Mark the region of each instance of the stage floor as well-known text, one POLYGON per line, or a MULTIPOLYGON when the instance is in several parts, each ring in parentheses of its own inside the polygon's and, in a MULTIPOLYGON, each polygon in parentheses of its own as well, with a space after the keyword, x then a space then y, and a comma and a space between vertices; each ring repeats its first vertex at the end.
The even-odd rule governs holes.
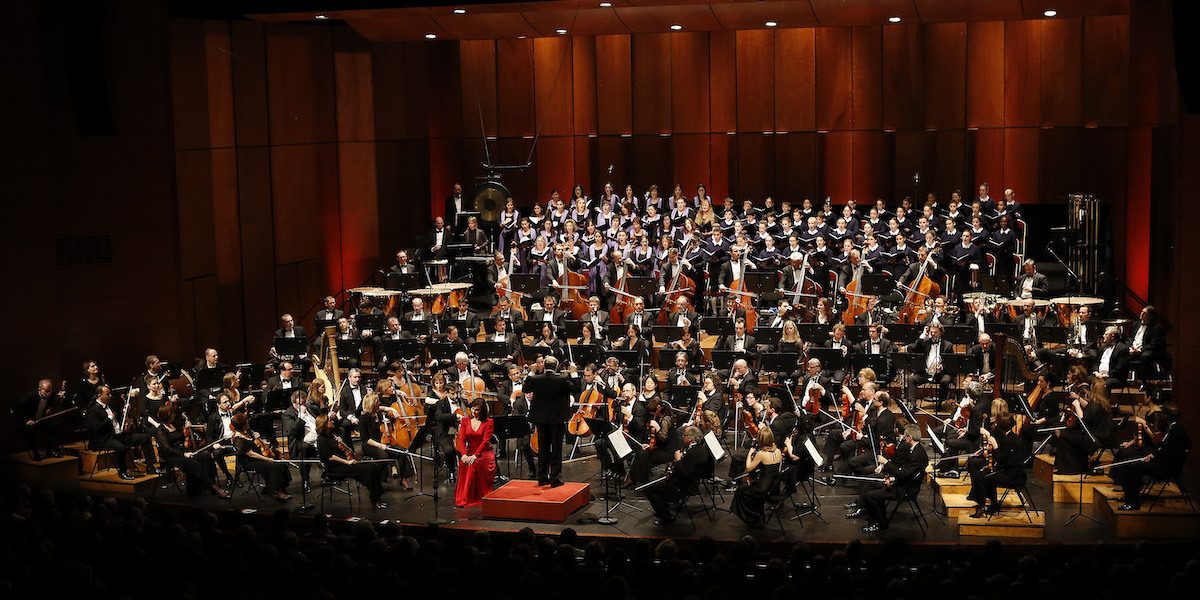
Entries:
MULTIPOLYGON (((453 484, 446 484, 444 471, 437 473, 442 481, 436 485, 437 503, 430 495, 436 492, 429 461, 424 461, 423 488, 414 481, 414 492, 402 491, 396 478, 385 483, 384 501, 390 506, 380 511, 367 502, 365 491, 355 499, 352 512, 344 494, 325 498, 324 511, 333 522, 345 522, 356 517, 376 523, 386 520, 405 526, 422 526, 439 519, 443 528, 513 532, 529 527, 539 534, 556 534, 569 526, 583 537, 658 538, 699 538, 707 535, 717 540, 735 540, 748 533, 764 543, 790 543, 801 540, 811 543, 838 544, 861 538, 865 543, 898 536, 913 544, 983 544, 992 539, 1017 540, 960 534, 956 518, 927 516, 928 527, 923 533, 907 507, 901 506, 890 528, 883 533, 865 534, 860 529, 867 523, 861 519, 847 519, 843 505, 858 498, 856 488, 846 485, 827 486, 816 483, 821 517, 811 513, 799 521, 788 519, 795 514, 789 507, 782 508, 783 533, 774 519, 765 528, 751 529, 727 510, 733 494, 716 497, 718 510, 711 520, 693 500, 695 526, 684 511, 674 523, 664 527, 656 526, 649 505, 638 491, 622 490, 628 505, 620 505, 610 511, 616 522, 607 526, 596 521, 604 515, 603 485, 590 447, 580 450, 586 458, 564 463, 564 481, 590 484, 592 501, 574 512, 562 523, 484 519, 482 507, 458 509, 453 506, 453 484)), ((1077 517, 1069 526, 1065 523, 1080 510, 1080 504, 1053 503, 1051 484, 1037 479, 1031 470, 1028 488, 1038 509, 1044 512, 1044 535, 1038 539, 1018 540, 1025 544, 1117 542, 1133 542, 1139 538, 1117 536, 1115 525, 1104 521, 1104 512, 1085 500, 1081 512, 1102 522, 1077 517)), ((315 479, 306 501, 317 506, 301 512, 303 498, 297 472, 294 479, 288 490, 293 496, 286 505, 258 496, 243 487, 234 490, 231 500, 221 500, 207 493, 188 499, 172 486, 135 494, 151 503, 207 509, 218 513, 269 514, 284 506, 292 511, 295 518, 302 519, 319 511, 319 482, 315 479)), ((934 490, 929 484, 923 488, 918 502, 927 513, 934 507, 934 490)), ((498 462, 500 472, 519 480, 528 473, 518 473, 510 457, 498 462)), ((44 486, 59 489, 79 489, 78 482, 41 482, 44 486)), ((718 476, 728 472, 728 456, 716 465, 718 476)), ((945 512, 940 494, 936 505, 945 512)), ((802 492, 794 497, 802 502, 802 492)), ((133 495, 111 494, 122 498, 133 495)))

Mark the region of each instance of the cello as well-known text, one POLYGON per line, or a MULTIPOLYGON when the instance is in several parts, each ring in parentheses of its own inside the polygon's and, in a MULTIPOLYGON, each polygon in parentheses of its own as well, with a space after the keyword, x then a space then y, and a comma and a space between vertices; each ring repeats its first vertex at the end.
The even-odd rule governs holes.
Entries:
POLYGON ((868 310, 868 303, 870 296, 859 293, 862 289, 862 277, 864 268, 869 266, 866 260, 860 257, 854 266, 851 281, 847 283, 844 293, 847 300, 847 306, 842 315, 843 323, 847 325, 854 325, 856 317, 868 310))
POLYGON ((629 273, 629 269, 632 263, 629 259, 622 257, 622 265, 624 270, 618 284, 615 288, 606 284, 606 288, 618 296, 610 313, 610 322, 616 324, 624 324, 631 313, 636 312, 632 301, 637 297, 628 293, 627 286, 627 278, 629 273))
POLYGON ((585 419, 594 419, 598 409, 597 407, 604 404, 602 395, 598 391, 593 388, 589 388, 580 395, 579 402, 579 408, 568 423, 567 429, 570 434, 577 436, 585 436, 592 432, 585 419))
MULTIPOLYGON (((743 265, 742 272, 742 276, 732 281, 730 286, 721 286, 721 291, 728 293, 734 296, 735 300, 731 304, 738 309, 745 310, 746 316, 746 332, 752 333, 757 324, 758 316, 750 300, 758 295, 745 290, 745 266, 743 265)), ((739 263, 744 263, 747 260, 741 256, 739 263)))
POLYGON ((690 301, 693 296, 695 288, 695 282, 684 274, 683 269, 682 258, 677 264, 681 267, 676 274, 667 284, 664 299, 664 310, 660 311, 658 319, 659 325, 668 325, 673 319, 674 313, 678 310, 675 303, 679 298, 686 297, 690 301))
POLYGON ((931 259, 926 258, 910 286, 905 286, 905 296, 903 306, 899 311, 898 317, 900 322, 910 324, 920 321, 926 314, 925 300, 935 298, 940 295, 940 287, 926 275, 926 269, 931 259))
POLYGON ((521 302, 522 298, 532 298, 533 295, 511 289, 511 276, 515 268, 516 253, 514 251, 510 256, 509 264, 505 276, 499 279, 496 283, 496 289, 499 297, 507 298, 510 302, 510 308, 521 316, 524 321, 528 316, 521 302))
POLYGON ((588 300, 580 290, 587 290, 587 276, 564 268, 564 273, 557 285, 562 295, 562 306, 570 306, 570 313, 574 320, 579 320, 591 310, 588 300))

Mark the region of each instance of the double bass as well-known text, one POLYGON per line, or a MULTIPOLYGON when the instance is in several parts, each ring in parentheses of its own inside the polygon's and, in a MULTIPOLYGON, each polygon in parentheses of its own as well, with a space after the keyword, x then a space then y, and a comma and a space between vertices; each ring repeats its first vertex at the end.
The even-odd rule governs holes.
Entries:
POLYGON ((516 252, 512 252, 510 256, 509 264, 504 277, 500 278, 496 283, 496 287, 498 296, 506 298, 510 301, 511 310, 521 315, 523 320, 528 318, 522 303, 522 298, 532 298, 532 295, 512 289, 511 284, 511 276, 515 268, 516 252))
POLYGON ((791 290, 787 290, 784 295, 795 309, 804 316, 805 322, 811 322, 815 311, 814 304, 820 293, 819 285, 807 277, 809 269, 809 254, 805 253, 799 272, 800 276, 791 290))
POLYGON ((590 311, 590 305, 583 292, 587 290, 587 276, 564 267, 562 277, 556 282, 562 296, 561 304, 566 311, 569 306, 569 312, 574 320, 579 320, 590 311))
POLYGON ((926 275, 926 269, 931 259, 927 258, 922 264, 914 281, 906 289, 903 306, 898 313, 899 322, 909 324, 918 322, 926 315, 926 300, 935 298, 940 295, 940 287, 926 275))
MULTIPOLYGON (((746 312, 746 329, 748 333, 752 333, 757 324, 758 317, 757 313, 753 307, 751 301, 757 294, 745 290, 745 267, 743 263, 742 276, 732 281, 729 287, 722 286, 721 290, 732 295, 734 299, 731 305, 746 312)), ((739 262, 745 262, 745 257, 739 259, 739 262)))
POLYGON ((668 325, 673 319, 674 314, 677 310, 676 305, 677 300, 684 297, 692 299, 695 289, 695 282, 684 273, 682 257, 677 264, 681 267, 675 275, 667 284, 663 302, 664 309, 660 311, 658 318, 659 325, 668 325))
POLYGON ((635 312, 633 302, 636 297, 632 294, 628 293, 627 284, 627 280, 632 263, 628 258, 621 258, 624 271, 616 287, 607 286, 609 290, 618 296, 610 313, 610 322, 616 324, 624 324, 631 313, 635 312))
POLYGON ((847 305, 842 315, 843 323, 847 325, 854 325, 857 316, 867 311, 870 296, 859 293, 862 289, 862 277, 864 268, 868 266, 866 260, 860 257, 858 263, 854 266, 851 280, 845 287, 845 296, 847 300, 847 305))

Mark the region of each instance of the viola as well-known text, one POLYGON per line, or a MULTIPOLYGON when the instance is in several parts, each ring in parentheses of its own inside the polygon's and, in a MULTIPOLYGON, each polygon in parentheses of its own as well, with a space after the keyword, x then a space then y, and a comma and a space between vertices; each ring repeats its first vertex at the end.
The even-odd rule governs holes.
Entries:
POLYGON ((803 406, 804 410, 813 415, 820 413, 820 400, 823 392, 815 386, 809 390, 806 400, 803 406))
MULTIPOLYGON (((664 433, 663 429, 660 422, 660 429, 656 432, 649 428, 650 434, 648 442, 648 450, 652 450, 656 448, 658 444, 658 439, 659 435, 664 433)), ((665 404, 666 403, 659 401, 655 407, 651 417, 651 420, 657 423, 663 416, 665 404)))
POLYGON ((269 442, 260 436, 254 435, 253 440, 258 452, 265 457, 275 459, 281 458, 281 453, 275 448, 270 445, 269 442))

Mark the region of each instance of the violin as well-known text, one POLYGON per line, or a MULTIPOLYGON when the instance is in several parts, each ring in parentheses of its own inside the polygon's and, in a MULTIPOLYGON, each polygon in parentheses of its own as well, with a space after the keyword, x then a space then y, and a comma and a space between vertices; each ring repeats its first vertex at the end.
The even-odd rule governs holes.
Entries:
POLYGON ((803 409, 813 415, 819 414, 820 408, 820 400, 823 393, 821 389, 814 386, 809 390, 808 395, 803 405, 803 409))
MULTIPOLYGON (((648 442, 648 446, 647 450, 652 450, 656 448, 658 444, 658 436, 665 433, 663 428, 660 422, 660 427, 657 432, 651 431, 648 442)), ((652 412, 651 421, 658 422, 664 415, 664 407, 667 406, 665 402, 660 401, 656 406, 653 413, 652 412)))
POLYGON ((341 437, 334 435, 335 439, 337 442, 339 449, 345 459, 349 461, 356 461, 357 459, 353 448, 346 444, 341 437))
POLYGON ((960 406, 956 411, 953 423, 954 427, 961 429, 968 426, 970 417, 970 413, 967 409, 969 407, 960 406))
POLYGON ((896 444, 893 442, 887 442, 882 434, 879 438, 879 444, 880 452, 882 455, 890 460, 895 458, 896 452, 896 444))
POLYGON ((281 454, 278 450, 271 446, 267 440, 256 434, 252 438, 259 453, 265 457, 272 459, 277 459, 281 458, 281 454))

